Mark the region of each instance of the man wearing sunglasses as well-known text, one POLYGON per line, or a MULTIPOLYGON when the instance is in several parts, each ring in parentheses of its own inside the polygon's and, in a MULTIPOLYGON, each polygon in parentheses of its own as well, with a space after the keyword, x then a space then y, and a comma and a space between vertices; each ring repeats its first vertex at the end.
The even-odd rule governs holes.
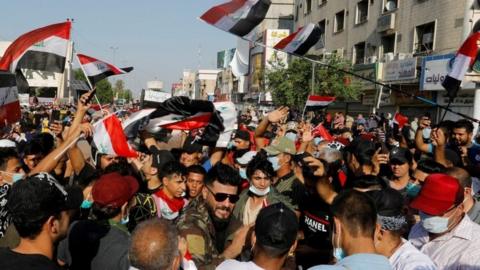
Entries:
POLYGON ((232 168, 226 165, 219 163, 208 172, 201 195, 192 200, 179 218, 177 225, 181 235, 187 240, 189 251, 196 265, 202 269, 215 269, 216 266, 226 259, 231 259, 237 257, 240 253, 244 245, 247 232, 250 227, 242 227, 241 222, 232 217, 232 212, 235 205, 239 198, 238 193, 238 188, 241 181, 239 174, 232 168))

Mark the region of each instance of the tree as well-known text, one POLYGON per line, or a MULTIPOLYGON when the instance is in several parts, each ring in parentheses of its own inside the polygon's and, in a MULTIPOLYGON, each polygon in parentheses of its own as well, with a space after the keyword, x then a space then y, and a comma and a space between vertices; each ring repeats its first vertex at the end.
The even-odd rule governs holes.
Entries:
MULTIPOLYGON (((97 82, 95 86, 97 90, 96 95, 99 100, 102 104, 108 103, 112 103, 114 95, 111 83, 106 79, 104 79, 98 82, 97 82)), ((74 77, 75 79, 87 82, 87 78, 85 76, 83 72, 80 68, 74 70, 74 77)), ((91 102, 96 103, 95 99, 91 102)))
MULTIPOLYGON (((312 62, 303 59, 297 58, 289 63, 288 68, 279 67, 266 72, 266 87, 272 94, 274 103, 281 105, 287 105, 294 108, 302 109, 307 99, 308 95, 312 92, 311 88, 312 72, 312 62)), ((319 95, 325 95, 334 96, 338 98, 357 98, 361 91, 357 82, 352 83, 349 76, 338 70, 341 69, 351 71, 351 65, 347 61, 337 57, 332 57, 326 62, 330 67, 322 66, 318 64, 315 65, 315 85, 313 93, 319 95)))
POLYGON ((74 69, 74 78, 77 80, 85 81, 86 82, 87 80, 83 72, 80 68, 76 68, 78 69, 74 69))

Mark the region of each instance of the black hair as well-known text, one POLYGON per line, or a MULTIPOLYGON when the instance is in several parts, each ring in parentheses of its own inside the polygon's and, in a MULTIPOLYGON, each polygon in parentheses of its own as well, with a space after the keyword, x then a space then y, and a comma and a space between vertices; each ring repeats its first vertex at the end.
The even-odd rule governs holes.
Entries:
POLYGON ((265 174, 271 179, 276 175, 271 163, 263 156, 261 155, 257 155, 248 163, 246 171, 247 176, 250 180, 251 176, 255 173, 255 171, 259 170, 265 174))
POLYGON ((444 173, 446 172, 446 168, 441 164, 431 159, 423 159, 418 162, 416 170, 417 169, 427 174, 440 173, 444 173))
POLYGON ((105 221, 115 217, 121 212, 121 208, 120 207, 116 208, 112 207, 104 207, 97 205, 99 204, 94 203, 92 206, 91 211, 91 218, 98 221, 105 221))
POLYGON ((25 157, 29 155, 32 155, 43 154, 43 150, 41 145, 37 142, 39 141, 32 140, 31 142, 26 144, 23 150, 23 156, 25 157))
POLYGON ((5 170, 7 165, 8 161, 14 158, 18 158, 18 154, 16 150, 16 148, 11 147, 7 147, 3 148, 4 147, 0 148, 0 170, 5 170))
POLYGON ((44 133, 41 133, 35 136, 34 141, 37 142, 41 149, 42 154, 45 156, 49 154, 53 149, 55 145, 55 138, 49 133, 44 133))
POLYGON ((331 210, 334 216, 341 220, 344 225, 345 225, 346 229, 353 237, 362 236, 373 238, 377 219, 377 214, 374 202, 372 200, 369 196, 361 192, 354 190, 348 190, 338 194, 333 201, 331 206, 331 210))
POLYGON ((355 156, 360 165, 373 165, 372 160, 373 156, 376 152, 375 145, 373 142, 361 139, 356 139, 347 147, 346 148, 346 152, 350 153, 355 156))
POLYGON ((165 164, 159 172, 159 177, 161 178, 165 177, 169 177, 175 174, 180 175, 186 175, 187 173, 187 169, 184 165, 177 161, 170 161, 165 164))
POLYGON ((187 168, 187 174, 192 173, 199 174, 203 176, 205 178, 207 174, 206 170, 200 165, 192 165, 188 167, 187 168))
POLYGON ((213 182, 217 181, 222 184, 224 185, 228 185, 237 187, 241 184, 241 179, 238 172, 236 170, 229 166, 221 163, 218 163, 218 164, 211 168, 209 172, 207 173, 207 177, 205 181, 205 185, 212 186, 213 182))
POLYGON ((281 258, 288 254, 289 250, 290 252, 290 247, 286 248, 278 248, 269 246, 265 246, 261 244, 257 242, 255 245, 255 248, 263 254, 269 258, 281 258))
POLYGON ((458 129, 463 128, 468 132, 466 133, 472 133, 474 128, 472 122, 468 120, 464 119, 463 119, 456 121, 453 127, 454 129, 458 129))

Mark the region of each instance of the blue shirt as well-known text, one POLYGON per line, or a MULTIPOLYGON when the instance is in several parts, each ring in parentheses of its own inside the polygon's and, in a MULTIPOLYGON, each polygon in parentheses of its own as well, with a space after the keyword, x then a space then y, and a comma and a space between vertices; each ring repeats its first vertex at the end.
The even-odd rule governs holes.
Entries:
POLYGON ((374 270, 391 270, 392 268, 390 263, 388 259, 384 256, 379 255, 375 254, 365 253, 361 253, 348 256, 338 262, 334 265, 320 265, 309 268, 309 270, 374 270))

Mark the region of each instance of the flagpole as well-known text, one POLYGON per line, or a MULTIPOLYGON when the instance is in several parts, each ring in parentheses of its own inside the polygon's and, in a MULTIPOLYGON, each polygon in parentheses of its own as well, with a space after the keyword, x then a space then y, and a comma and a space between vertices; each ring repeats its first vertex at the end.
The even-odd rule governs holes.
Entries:
MULTIPOLYGON (((90 88, 90 90, 93 90, 93 87, 84 69, 82 64, 81 63, 77 53, 75 53, 77 59, 80 67, 83 73, 90 88)), ((94 96, 97 103, 99 104, 100 110, 101 111, 103 110, 102 105, 99 100, 96 94, 94 96)))

